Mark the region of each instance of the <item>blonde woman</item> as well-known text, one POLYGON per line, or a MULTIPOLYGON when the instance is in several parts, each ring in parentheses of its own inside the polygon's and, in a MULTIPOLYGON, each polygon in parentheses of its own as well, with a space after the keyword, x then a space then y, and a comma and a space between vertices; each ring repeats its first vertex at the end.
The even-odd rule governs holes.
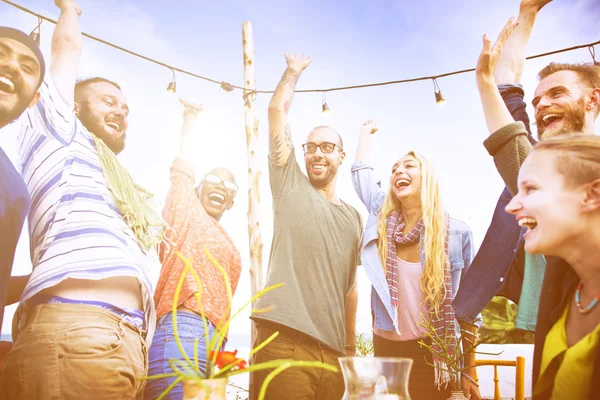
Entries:
MULTIPOLYGON (((382 189, 371 167, 367 164, 372 136, 378 129, 370 119, 360 129, 356 160, 352 167, 352 179, 356 191, 369 212, 362 250, 362 264, 372 284, 373 337, 375 356, 408 357, 414 360, 408 389, 413 400, 447 398, 450 378, 442 361, 420 346, 418 342, 425 338, 425 329, 420 324, 424 318, 432 323, 440 336, 448 332, 449 352, 457 345, 456 338, 459 331, 452 307, 452 300, 458 289, 462 276, 466 273, 473 256, 472 233, 466 224, 447 215, 440 201, 439 185, 431 165, 425 158, 411 151, 399 158, 392 167, 388 191, 382 189), (428 365, 425 358, 436 367, 428 365)), ((474 370, 467 368, 462 380, 463 390, 474 399, 479 399, 479 391, 471 378, 474 370)), ((466 366, 473 367, 472 357, 467 357, 466 366)), ((472 327, 469 332, 475 332, 476 328, 472 327)), ((433 347, 437 352, 443 349, 433 347)))

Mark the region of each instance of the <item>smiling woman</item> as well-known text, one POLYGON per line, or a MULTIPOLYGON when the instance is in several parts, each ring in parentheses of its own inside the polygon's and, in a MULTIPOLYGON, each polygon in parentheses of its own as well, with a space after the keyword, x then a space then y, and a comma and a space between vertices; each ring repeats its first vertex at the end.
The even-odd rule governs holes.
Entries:
MULTIPOLYGON (((219 222, 223 214, 232 207, 237 188, 233 174, 228 169, 214 168, 206 174, 198 187, 194 188, 195 169, 193 165, 196 155, 192 142, 195 135, 202 133, 194 130, 194 124, 202 106, 181 100, 184 106, 184 122, 181 134, 180 153, 171 166, 171 184, 163 211, 163 217, 169 226, 159 250, 162 267, 154 298, 157 310, 157 322, 156 333, 149 352, 149 375, 159 375, 173 373, 169 359, 182 357, 173 330, 173 320, 170 314, 179 279, 185 267, 185 262, 176 254, 183 253, 194 259, 193 267, 203 283, 201 290, 191 273, 187 275, 176 303, 179 338, 187 354, 195 354, 194 340, 201 337, 197 351, 199 356, 197 368, 204 373, 207 365, 206 355, 209 343, 222 322, 229 319, 230 313, 227 288, 220 272, 209 259, 203 249, 207 249, 223 268, 231 283, 231 291, 235 293, 241 270, 241 257, 232 240, 219 222), (201 313, 202 306, 207 322, 205 326, 201 313), (200 304, 194 295, 201 291, 200 304)), ((145 391, 145 399, 157 399, 177 378, 163 378, 148 381, 145 391)), ((180 382, 165 398, 178 399, 182 397, 183 388, 180 382)), ((209 350, 219 351, 223 348, 209 350)))
POLYGON ((208 172, 204 177, 196 190, 203 207, 209 215, 218 221, 226 210, 231 209, 235 195, 238 189, 235 179, 231 171, 225 168, 215 168, 208 172))
MULTIPOLYGON (((469 227, 460 221, 449 217, 441 204, 439 185, 431 164, 426 158, 412 151, 404 155, 393 165, 389 190, 383 190, 374 175, 373 168, 367 164, 371 138, 378 129, 371 119, 361 127, 355 163, 352 167, 352 179, 357 193, 369 211, 362 253, 362 264, 372 285, 373 339, 375 356, 392 357, 407 357, 413 359, 409 385, 411 399, 444 399, 448 397, 450 384, 455 388, 469 392, 469 382, 452 381, 440 354, 453 355, 457 345, 458 329, 451 303, 468 268, 473 257, 472 235, 469 227), (448 347, 442 348, 439 343, 426 338, 428 324, 448 347), (420 344, 421 340, 433 349, 433 356, 420 344)), ((470 358, 465 358, 465 376, 473 366, 470 358)), ((472 346, 468 336, 463 335, 466 344, 472 346)))
POLYGON ((534 372, 534 398, 571 398, 584 399, 593 398, 598 392, 600 369, 598 361, 600 357, 600 310, 597 306, 600 299, 600 232, 597 227, 600 222, 600 138, 591 134, 546 140, 537 145, 524 162, 519 173, 518 192, 505 209, 515 215, 520 225, 526 227, 525 248, 528 253, 541 254, 549 257, 541 300, 535 339, 534 372))

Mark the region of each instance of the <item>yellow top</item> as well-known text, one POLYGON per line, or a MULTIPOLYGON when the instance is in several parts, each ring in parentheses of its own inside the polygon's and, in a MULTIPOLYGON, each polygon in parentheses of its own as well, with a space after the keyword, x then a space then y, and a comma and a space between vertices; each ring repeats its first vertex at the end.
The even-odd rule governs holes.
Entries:
POLYGON ((552 399, 587 399, 592 397, 591 388, 592 378, 595 362, 596 350, 600 337, 600 324, 592 331, 571 347, 567 346, 566 325, 569 304, 562 315, 549 331, 544 345, 539 379, 534 392, 543 391, 552 385, 552 379, 554 375, 554 387, 552 391, 552 399), (555 370, 555 367, 547 369, 553 360, 564 352, 564 358, 555 374, 550 370, 555 370))

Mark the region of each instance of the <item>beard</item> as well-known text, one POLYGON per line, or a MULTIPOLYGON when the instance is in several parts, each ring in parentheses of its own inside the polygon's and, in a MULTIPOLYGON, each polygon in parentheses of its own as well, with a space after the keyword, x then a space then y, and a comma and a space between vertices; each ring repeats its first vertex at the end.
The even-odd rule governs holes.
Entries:
POLYGON ((110 150, 117 155, 124 150, 125 144, 126 134, 124 133, 117 138, 111 135, 103 133, 101 134, 97 134, 94 132, 90 131, 103 141, 110 150))
MULTIPOLYGON (((16 104, 12 105, 4 105, 0 100, 0 128, 4 127, 19 118, 21 114, 25 111, 35 96, 36 92, 34 89, 31 93, 26 93, 21 90, 14 93, 16 97, 16 104)), ((23 88, 24 84, 17 76, 11 76, 16 88, 23 88)))
POLYGON ((97 115, 87 107, 82 107, 77 116, 86 129, 103 141, 106 145, 113 153, 118 154, 124 150, 126 136, 125 131, 117 137, 107 132, 106 131, 106 127, 104 117, 97 115))
POLYGON ((11 107, 5 107, 2 105, 0 105, 0 128, 2 128, 16 120, 27 108, 30 103, 33 99, 32 95, 30 99, 22 98, 20 95, 18 101, 15 106, 11 107))
POLYGON ((586 112, 585 108, 586 104, 586 100, 584 96, 581 96, 577 101, 564 107, 560 107, 552 108, 551 112, 555 110, 560 112, 562 115, 562 126, 558 129, 553 129, 547 130, 542 119, 536 117, 536 121, 538 129, 538 137, 541 141, 549 138, 565 134, 582 133, 585 125, 585 116, 586 112))
POLYGON ((337 175, 338 165, 333 163, 326 161, 328 169, 326 173, 317 176, 312 173, 311 163, 306 163, 306 168, 308 177, 310 182, 312 186, 318 189, 326 187, 330 182, 334 180, 335 176, 337 175))

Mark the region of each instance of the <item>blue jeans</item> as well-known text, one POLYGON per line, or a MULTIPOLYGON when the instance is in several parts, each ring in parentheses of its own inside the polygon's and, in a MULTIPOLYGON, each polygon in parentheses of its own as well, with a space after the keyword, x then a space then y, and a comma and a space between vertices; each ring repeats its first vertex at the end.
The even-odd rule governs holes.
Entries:
MULTIPOLYGON (((181 353, 175 339, 173 329, 172 314, 168 313, 160 318, 157 323, 156 330, 149 352, 149 365, 148 376, 172 373, 173 371, 169 363, 169 359, 176 359, 185 362, 185 358, 181 353)), ((200 370, 203 374, 206 369, 207 346, 204 336, 204 325, 201 317, 195 313, 183 311, 177 311, 177 325, 179 337, 182 345, 189 358, 193 361, 194 347, 194 341, 198 337, 198 365, 200 370)), ((144 396, 144 400, 153 400, 158 398, 176 378, 160 378, 147 381, 144 396)), ((163 398, 169 400, 179 400, 183 398, 183 385, 179 383, 163 398)), ((214 326, 209 321, 208 325, 209 329, 208 336, 210 342, 216 330, 214 326)))

